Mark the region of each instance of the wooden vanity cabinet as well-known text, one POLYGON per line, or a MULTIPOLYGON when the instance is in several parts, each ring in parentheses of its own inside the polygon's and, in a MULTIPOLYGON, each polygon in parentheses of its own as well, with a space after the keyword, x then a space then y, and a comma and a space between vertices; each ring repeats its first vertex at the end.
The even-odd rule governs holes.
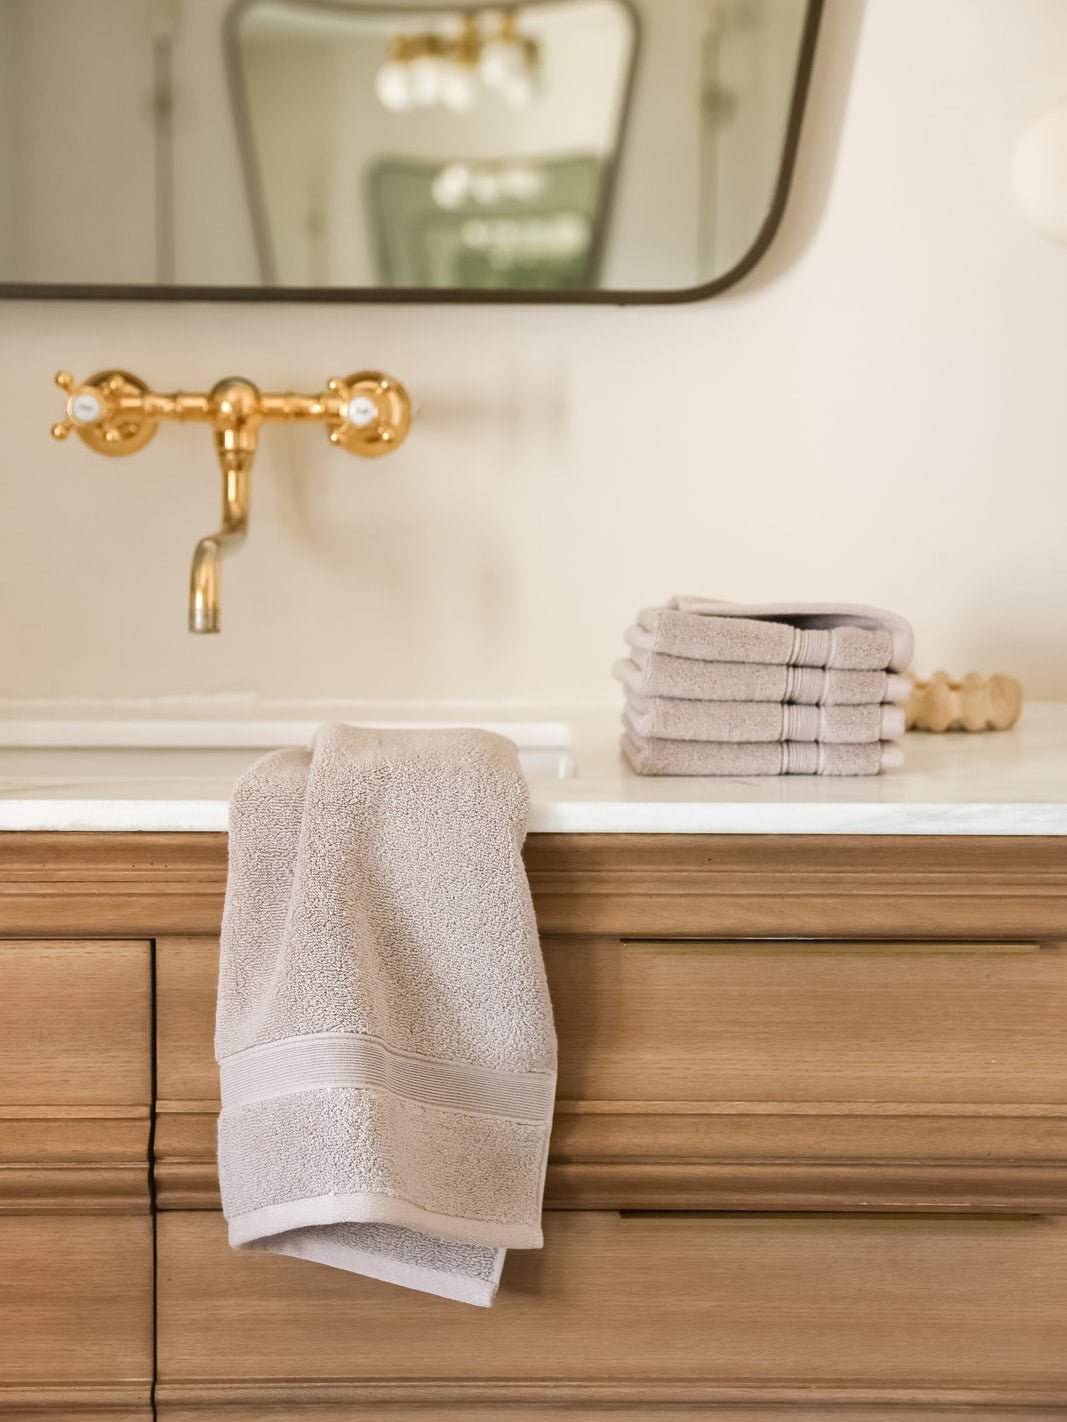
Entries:
POLYGON ((150 1211, 149 1144, 152 1104, 152 944, 144 940, 0 937, 0 1418, 88 1416, 114 1422, 150 1418, 153 1374, 153 1222, 150 1211))
POLYGON ((590 1414, 600 1422, 882 1422, 956 1418, 1036 1422, 1067 1416, 1067 839, 531 836, 526 852, 561 1040, 559 1097, 547 1179, 546 1250, 510 1255, 495 1308, 473 1310, 297 1261, 229 1250, 213 1172, 217 1080, 211 1045, 226 843, 220 835, 0 835, 0 1267, 7 1275, 0 1307, 0 1417, 147 1416, 150 1395, 165 1422, 370 1422, 529 1422, 590 1414))

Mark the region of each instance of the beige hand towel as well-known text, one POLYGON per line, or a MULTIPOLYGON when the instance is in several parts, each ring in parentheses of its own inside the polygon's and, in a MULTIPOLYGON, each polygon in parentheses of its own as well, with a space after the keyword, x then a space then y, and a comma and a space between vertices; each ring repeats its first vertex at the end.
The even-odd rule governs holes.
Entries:
POLYGON ((239 780, 231 806, 230 869, 222 938, 216 1041, 224 1103, 219 1122, 219 1173, 231 1245, 302 1257, 469 1303, 491 1304, 506 1249, 541 1247, 540 1208, 555 1085, 555 1036, 535 922, 521 856, 529 800, 512 743, 475 730, 391 732, 330 725, 319 732, 312 752, 287 749, 264 757, 239 780))
POLYGON ((911 661, 913 646, 912 629, 902 617, 879 609, 849 604, 741 604, 690 597, 675 597, 665 606, 640 612, 637 626, 629 630, 626 639, 643 650, 709 661, 759 663, 902 672, 911 661))
POLYGON ((824 707, 772 702, 705 702, 672 698, 646 698, 626 690, 626 723, 635 736, 677 740, 733 742, 820 741, 830 744, 859 744, 891 739, 905 732, 904 708, 892 705, 839 706, 824 707))
POLYGON ((829 745, 817 742, 737 743, 668 740, 638 737, 628 730, 622 738, 622 749, 633 770, 642 775, 719 776, 736 777, 790 775, 869 776, 902 763, 904 753, 893 743, 876 742, 863 745, 829 745))
POLYGON ((711 662, 647 651, 633 646, 630 657, 615 662, 612 675, 628 689, 642 695, 722 702, 737 701, 785 702, 814 705, 854 705, 906 702, 912 687, 908 677, 879 671, 855 671, 754 663, 711 662))

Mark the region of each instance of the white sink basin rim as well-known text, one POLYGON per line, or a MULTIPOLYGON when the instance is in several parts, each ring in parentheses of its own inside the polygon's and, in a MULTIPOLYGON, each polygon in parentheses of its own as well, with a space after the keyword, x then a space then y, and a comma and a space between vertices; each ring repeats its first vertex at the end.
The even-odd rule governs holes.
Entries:
MULTIPOLYGON (((308 746, 320 722, 316 720, 163 718, 146 717, 135 719, 59 719, 0 720, 0 780, 18 777, 77 780, 119 776, 131 780, 158 780, 234 778, 267 751, 284 746, 308 746)), ((529 780, 562 780, 576 774, 569 727, 566 722, 429 720, 352 720, 351 724, 384 729, 419 729, 471 725, 506 736, 516 744, 523 772, 529 780)))

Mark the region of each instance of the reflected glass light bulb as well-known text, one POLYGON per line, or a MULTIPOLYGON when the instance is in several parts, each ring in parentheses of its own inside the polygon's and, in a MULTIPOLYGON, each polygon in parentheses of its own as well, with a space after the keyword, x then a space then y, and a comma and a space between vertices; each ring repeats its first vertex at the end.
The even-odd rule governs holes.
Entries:
POLYGON ((532 202, 542 196, 545 186, 545 179, 543 173, 531 167, 521 166, 513 166, 504 170, 500 177, 501 187, 506 196, 518 202, 532 202))
POLYGON ((560 254, 569 256, 578 254, 587 248, 590 240, 590 230, 588 222, 579 214, 560 214, 556 222, 553 240, 556 251, 560 254))
POLYGON ((511 38, 497 38, 489 41, 483 46, 479 62, 479 73, 484 84, 491 89, 502 92, 509 81, 522 74, 525 68, 525 57, 521 44, 511 38))
POLYGON ((414 101, 411 66, 400 60, 388 60, 380 66, 376 76, 375 85, 377 97, 384 107, 395 112, 405 112, 412 108, 414 101))
POLYGON ((471 179, 470 170, 463 164, 450 164, 441 170, 434 179, 432 187, 432 195, 438 206, 447 209, 459 209, 465 202, 469 194, 471 179))
POLYGON ((431 54, 424 54, 414 59, 410 66, 413 101, 417 107, 428 107, 441 101, 445 66, 440 58, 431 54))
POLYGON ((482 169, 472 172, 470 182, 470 194, 474 201, 481 206, 490 206, 499 202, 501 194, 500 187, 497 177, 491 170, 482 169))
POLYGON ((453 112, 461 113, 470 111, 476 107, 479 95, 478 84, 475 72, 471 66, 464 63, 453 61, 448 64, 441 85, 441 99, 445 106, 453 112))
POLYGON ((489 225, 485 220, 475 219, 466 222, 461 229, 461 240, 466 247, 476 251, 483 251, 490 246, 492 239, 492 233, 489 225))

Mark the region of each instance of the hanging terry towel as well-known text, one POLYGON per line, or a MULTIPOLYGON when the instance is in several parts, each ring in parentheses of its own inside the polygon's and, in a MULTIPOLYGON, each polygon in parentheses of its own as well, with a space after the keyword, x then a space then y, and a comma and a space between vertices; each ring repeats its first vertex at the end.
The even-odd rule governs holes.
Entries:
POLYGON ((279 750, 256 762, 235 787, 230 816, 230 867, 222 936, 216 1042, 220 1067, 219 1174, 231 1245, 292 1255, 468 1303, 489 1305, 495 1294, 506 1248, 540 1248, 543 1183, 555 1088, 555 1037, 539 942, 521 856, 529 801, 512 742, 477 730, 379 731, 336 725, 321 728, 312 750, 279 750))

